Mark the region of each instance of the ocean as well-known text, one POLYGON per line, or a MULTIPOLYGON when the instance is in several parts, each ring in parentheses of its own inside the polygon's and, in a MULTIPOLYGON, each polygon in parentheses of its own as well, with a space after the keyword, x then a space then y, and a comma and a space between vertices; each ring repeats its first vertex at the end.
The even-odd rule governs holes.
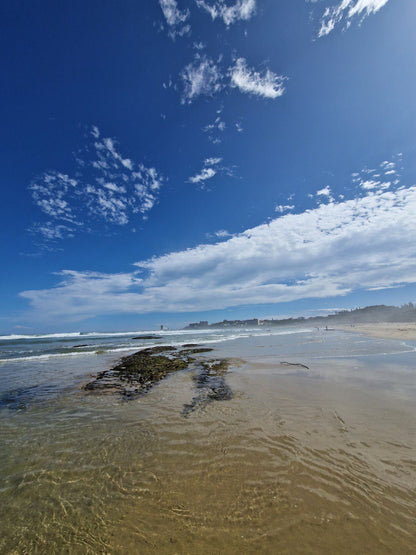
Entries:
POLYGON ((233 328, 217 330, 123 332, 0 336, 0 553, 413 553, 416 549, 416 343, 375 339, 344 331, 303 328, 242 329, 233 328), (196 343, 214 349, 200 357, 204 359, 230 359, 230 366, 224 378, 232 395, 224 401, 201 396, 196 380, 199 362, 162 380, 146 394, 128 401, 115 394, 87 393, 82 387, 98 373, 113 366, 121 357, 145 348, 161 345, 179 346, 196 343))

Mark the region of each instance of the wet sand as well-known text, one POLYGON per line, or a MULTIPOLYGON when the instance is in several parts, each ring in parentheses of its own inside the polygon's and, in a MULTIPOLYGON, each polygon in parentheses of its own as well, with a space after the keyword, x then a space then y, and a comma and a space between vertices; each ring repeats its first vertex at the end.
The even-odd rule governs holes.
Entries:
POLYGON ((386 339, 409 340, 416 341, 416 323, 389 323, 362 324, 355 324, 348 326, 335 326, 335 329, 338 329, 348 331, 352 331, 358 333, 362 333, 368 336, 386 339))
POLYGON ((416 548, 416 464, 415 351, 395 341, 378 340, 341 332, 310 332, 286 337, 251 337, 217 345, 213 354, 232 358, 230 367, 224 378, 233 395, 225 401, 201 403, 185 416, 183 410, 197 394, 193 368, 172 374, 139 399, 125 403, 116 397, 86 395, 81 391, 3 420, 0 434, 1 494, 0 515, 0 552, 152 553, 257 553, 310 554, 414 553, 416 548))

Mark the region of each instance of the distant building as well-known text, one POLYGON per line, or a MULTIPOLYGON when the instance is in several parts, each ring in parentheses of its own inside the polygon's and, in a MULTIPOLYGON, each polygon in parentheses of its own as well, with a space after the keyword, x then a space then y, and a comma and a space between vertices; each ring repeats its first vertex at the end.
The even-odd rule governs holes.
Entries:
POLYGON ((164 325, 162 325, 160 326, 160 330, 164 331, 162 330, 168 330, 168 327, 164 325))

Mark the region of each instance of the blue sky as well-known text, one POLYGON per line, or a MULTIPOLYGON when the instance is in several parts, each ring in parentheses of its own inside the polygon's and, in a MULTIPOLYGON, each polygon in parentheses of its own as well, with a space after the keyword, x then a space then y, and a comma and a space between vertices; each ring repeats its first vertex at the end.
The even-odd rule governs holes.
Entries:
POLYGON ((415 4, 413 0, 167 0, 90 2, 4 2, 0 27, 2 83, 0 90, 1 123, 0 178, 3 201, 0 205, 1 247, 0 329, 1 333, 152 328, 162 323, 175 327, 200 319, 275 317, 310 314, 377 303, 398 304, 416 300, 416 139, 415 4))

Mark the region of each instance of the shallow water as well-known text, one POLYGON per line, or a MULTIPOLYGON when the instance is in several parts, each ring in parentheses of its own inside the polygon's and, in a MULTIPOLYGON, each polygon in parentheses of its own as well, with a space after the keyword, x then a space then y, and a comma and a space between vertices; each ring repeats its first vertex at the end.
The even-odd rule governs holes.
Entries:
MULTIPOLYGON (((171 376, 140 398, 126 403, 114 396, 85 395, 78 387, 86 375, 111 361, 105 358, 75 366, 72 359, 54 371, 67 372, 65 388, 27 401, 25 409, 7 406, 0 410, 0 552, 151 553, 413 553, 416 548, 416 431, 415 423, 416 360, 414 345, 374 340, 338 332, 330 334, 315 331, 291 336, 263 336, 233 340, 216 345, 217 356, 228 355, 235 359, 225 379, 234 394, 230 400, 204 404, 184 418, 183 407, 196 395, 192 368, 171 376), (284 365, 279 362, 302 363, 310 368, 284 365)), ((56 375, 45 368, 44 375, 56 375)))

